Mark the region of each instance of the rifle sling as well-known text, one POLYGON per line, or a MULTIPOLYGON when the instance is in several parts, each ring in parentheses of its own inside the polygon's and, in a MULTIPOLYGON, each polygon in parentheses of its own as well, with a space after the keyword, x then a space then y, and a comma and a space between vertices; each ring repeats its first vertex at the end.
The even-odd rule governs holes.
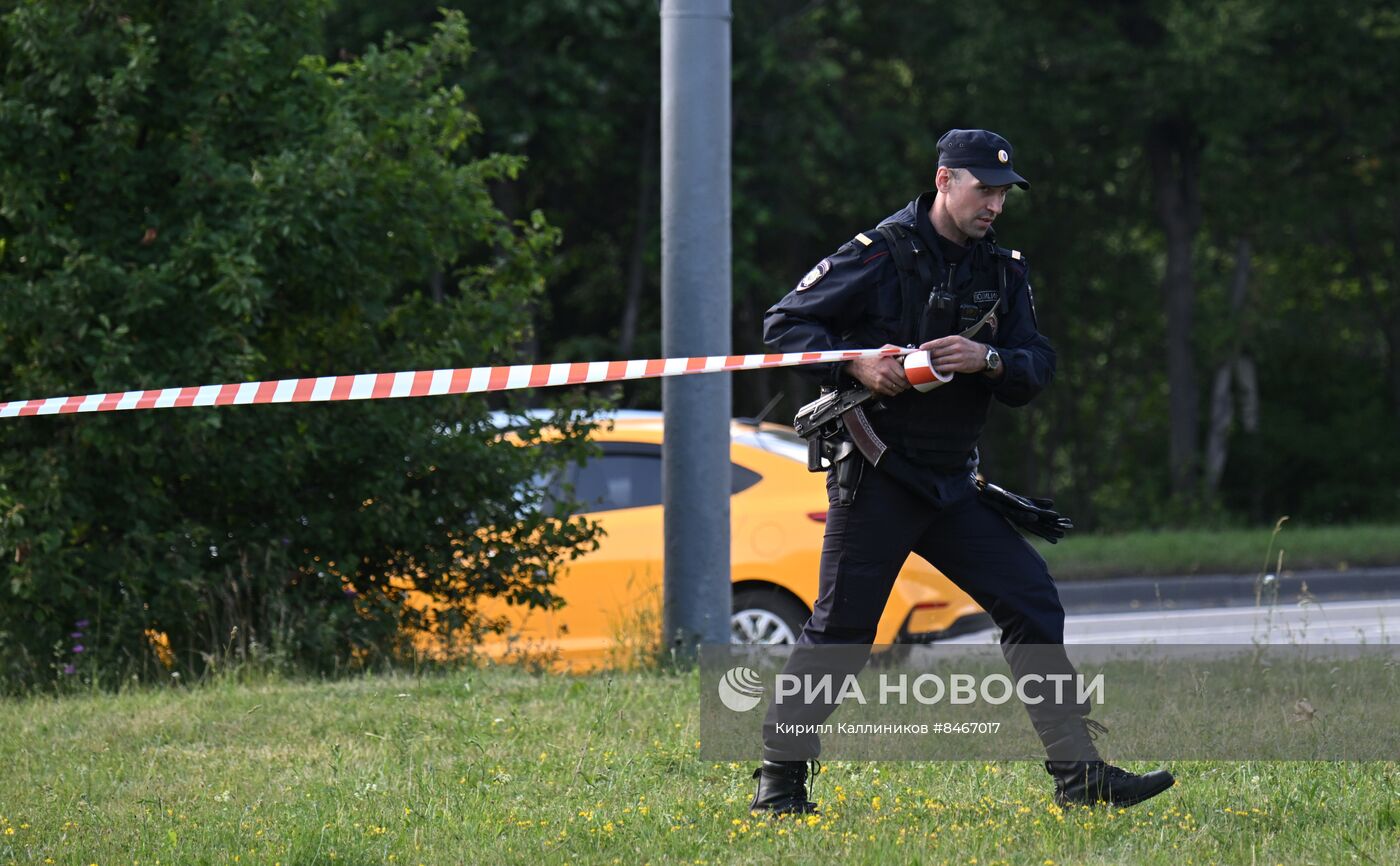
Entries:
POLYGON ((960 333, 960 336, 970 339, 974 335, 986 324, 991 320, 997 310, 997 306, 993 305, 981 319, 973 325, 960 333))

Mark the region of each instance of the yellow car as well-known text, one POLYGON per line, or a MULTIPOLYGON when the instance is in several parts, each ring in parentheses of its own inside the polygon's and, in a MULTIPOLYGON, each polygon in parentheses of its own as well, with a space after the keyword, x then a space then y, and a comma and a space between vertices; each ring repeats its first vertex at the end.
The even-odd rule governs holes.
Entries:
MULTIPOLYGON (((641 659, 659 640, 663 559, 661 475, 662 417, 660 412, 619 412, 594 433, 603 453, 570 472, 574 495, 606 532, 598 549, 573 562, 553 589, 567 604, 556 610, 529 609, 486 600, 480 609, 489 616, 506 615, 513 627, 507 634, 475 649, 490 657, 548 658, 558 667, 580 670, 641 659)), ((824 475, 806 470, 806 445, 789 427, 734 421, 731 427, 732 495, 731 502, 732 638, 735 643, 789 644, 796 641, 815 601, 827 503, 824 475)), ((988 627, 992 621, 969 596, 919 557, 911 556, 898 578, 877 631, 876 643, 923 643, 988 627)))

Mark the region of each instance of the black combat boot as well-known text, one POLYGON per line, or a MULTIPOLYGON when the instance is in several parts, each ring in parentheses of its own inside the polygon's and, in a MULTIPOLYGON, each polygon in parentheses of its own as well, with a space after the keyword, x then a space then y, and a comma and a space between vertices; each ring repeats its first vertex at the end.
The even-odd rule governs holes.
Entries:
POLYGON ((1097 735, 1107 730, 1102 724, 1083 717, 1073 716, 1049 724, 1037 724, 1037 730, 1046 746, 1049 758, 1044 765, 1055 781, 1055 801, 1059 806, 1107 804, 1118 807, 1134 805, 1157 795, 1173 786, 1175 779, 1168 771, 1160 770, 1140 775, 1114 767, 1101 759, 1092 741, 1097 735))
POLYGON ((1058 762, 1046 761, 1046 768, 1055 780, 1055 802, 1061 806, 1076 805, 1089 806, 1101 804, 1118 807, 1135 805, 1159 794, 1173 786, 1174 778, 1167 770, 1158 770, 1139 775, 1124 770, 1102 761, 1080 762, 1058 762))
MULTIPOLYGON (((817 803, 807 800, 807 783, 808 769, 805 761, 784 761, 778 762, 765 760, 760 767, 754 771, 753 778, 758 780, 757 790, 750 811, 768 811, 776 815, 817 813, 817 803)), ((813 776, 820 774, 820 763, 813 761, 813 776)))

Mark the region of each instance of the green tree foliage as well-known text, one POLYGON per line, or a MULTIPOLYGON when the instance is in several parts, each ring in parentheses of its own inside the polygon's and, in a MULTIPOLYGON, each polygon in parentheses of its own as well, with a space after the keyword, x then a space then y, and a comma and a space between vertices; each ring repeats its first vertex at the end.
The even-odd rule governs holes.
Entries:
POLYGON ((1356 418, 1400 420, 1400 403, 1387 397, 1387 371, 1397 359, 1382 335, 1393 321, 1394 213, 1377 174, 1395 170, 1400 138, 1393 113, 1373 111, 1385 82, 1396 80, 1396 16, 1386 5, 1363 0, 1333 6, 1241 2, 1204 5, 1135 1, 1104 10, 1074 7, 1049 14, 1037 3, 1006 4, 970 44, 987 53, 1014 45, 1015 67, 989 81, 1026 131, 1015 133, 1050 160, 1046 180, 1026 198, 1033 219, 1013 223, 1031 254, 1051 331, 1061 350, 1063 376, 1049 399, 1051 452, 1033 463, 1058 467, 1055 484, 1089 523, 1160 522, 1229 512, 1263 522, 1283 512, 1320 520, 1395 514, 1400 503, 1394 484, 1374 487, 1367 478, 1400 478, 1400 447, 1362 433, 1356 418), (1319 315, 1310 328, 1293 311, 1299 302, 1319 315), (1352 245, 1368 262, 1343 274, 1352 245), (1221 477, 1212 479, 1211 453, 1225 463, 1221 477), (1303 356, 1317 373, 1309 377, 1296 362, 1303 356), (1367 281, 1377 289, 1364 303, 1367 281))
MULTIPOLYGON (((6 399, 337 373, 508 363, 530 334, 521 310, 537 300, 557 234, 536 211, 511 220, 496 207, 489 191, 516 181, 520 157, 470 154, 482 128, 461 89, 450 84, 472 52, 463 18, 448 14, 410 46, 367 47, 351 60, 330 62, 320 56, 325 3, 255 0, 176 3, 11 3, 0 19, 0 371, 6 399)), ((13 419, 0 426, 0 672, 10 684, 39 681, 52 669, 112 673, 153 667, 147 632, 167 633, 177 664, 188 673, 228 649, 271 652, 318 671, 395 659, 408 652, 405 627, 425 625, 404 597, 411 587, 446 602, 498 595, 523 604, 551 604, 549 587, 560 562, 589 546, 593 528, 568 518, 526 481, 577 455, 586 426, 577 407, 558 407, 566 447, 547 449, 501 444, 484 400, 467 397, 13 419)), ((439 630, 490 626, 468 613, 434 618, 439 630)), ((527 423, 521 443, 537 441, 541 420, 527 423)))
MULTIPOLYGON (((526 157, 531 170, 522 183, 492 186, 497 203, 510 216, 542 207, 567 240, 552 263, 546 293, 530 311, 538 325, 537 343, 528 347, 540 360, 653 356, 660 351, 656 272, 659 268, 659 28, 656 0, 533 0, 512 4, 508 12, 485 0, 352 0, 339 3, 327 24, 326 49, 329 56, 353 56, 388 30, 416 40, 439 16, 439 6, 463 12, 472 24, 477 56, 455 76, 474 111, 491 123, 470 146, 477 155, 504 151, 526 157)), ((659 396, 659 387, 647 382, 641 389, 659 396)))

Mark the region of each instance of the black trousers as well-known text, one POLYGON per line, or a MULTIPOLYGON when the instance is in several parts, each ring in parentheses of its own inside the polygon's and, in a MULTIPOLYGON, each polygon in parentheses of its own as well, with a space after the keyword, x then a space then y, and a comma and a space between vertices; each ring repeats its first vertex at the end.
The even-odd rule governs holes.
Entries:
MULTIPOLYGON (((842 677, 863 667, 896 578, 911 552, 922 556, 982 606, 1001 630, 1001 645, 1014 676, 1076 673, 1063 651, 1064 611, 1045 561, 1004 517, 981 502, 970 478, 941 478, 934 495, 922 494, 885 472, 866 465, 854 502, 847 506, 837 504, 834 480, 828 476, 829 507, 820 570, 819 596, 784 672, 800 676, 816 674, 842 677), (805 648, 845 646, 850 650, 807 652, 805 648)), ((821 723, 836 707, 819 703, 806 706, 770 706, 764 725, 765 760, 803 760, 815 757, 820 747, 815 735, 797 736, 775 734, 776 722, 821 723)), ((1086 706, 1051 706, 1049 702, 1027 707, 1038 730, 1069 714, 1086 715, 1086 706)))

